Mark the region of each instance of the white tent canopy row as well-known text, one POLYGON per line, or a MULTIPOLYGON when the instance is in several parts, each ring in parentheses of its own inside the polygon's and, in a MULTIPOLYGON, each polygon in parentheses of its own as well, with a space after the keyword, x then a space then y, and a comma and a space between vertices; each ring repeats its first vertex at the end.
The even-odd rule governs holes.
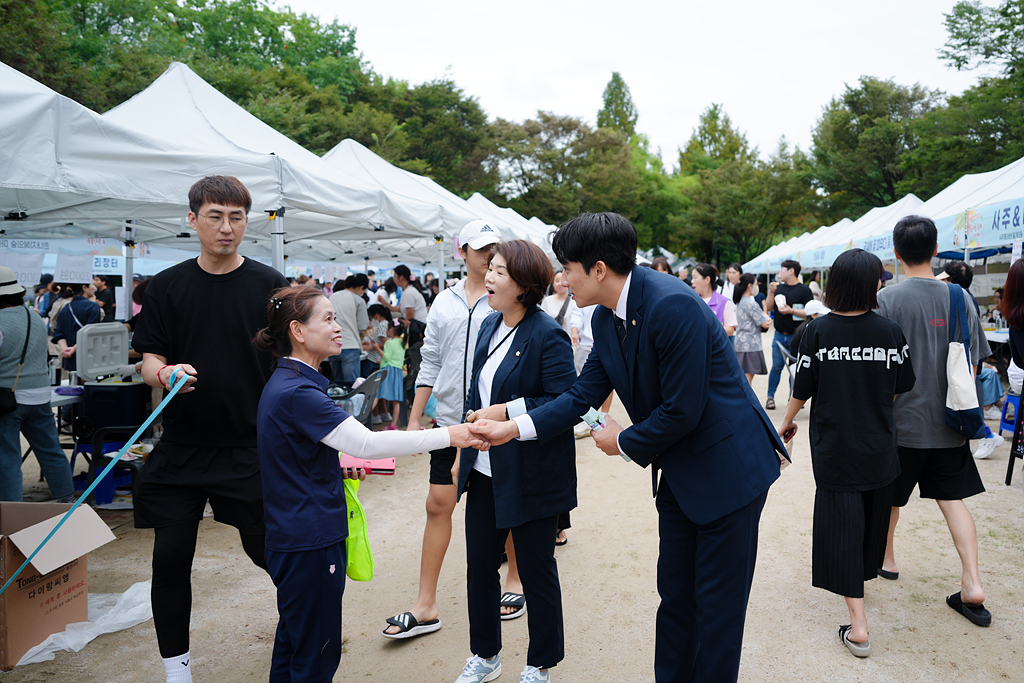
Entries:
MULTIPOLYGON (((195 239, 185 220, 187 191, 196 178, 211 174, 237 175, 254 196, 244 253, 271 253, 281 266, 285 252, 318 259, 335 259, 361 252, 365 258, 391 257, 422 263, 443 260, 444 246, 436 244, 436 235, 451 237, 482 213, 430 180, 396 169, 352 141, 344 146, 361 150, 360 168, 328 163, 274 130, 219 93, 183 65, 174 63, 149 89, 102 117, 6 66, 0 64, 0 112, 5 125, 0 133, 0 158, 6 162, 0 182, 0 210, 13 219, 0 224, 0 234, 17 238, 111 237, 125 241, 184 246, 195 239), (386 182, 376 182, 366 168, 375 163, 396 170, 386 182), (425 190, 405 196, 402 191, 419 186, 425 190), (267 212, 283 209, 273 222, 267 212)), ((504 239, 534 234, 518 224, 501 230, 504 239)), ((517 221, 501 220, 498 229, 517 221)))
POLYGON ((804 268, 828 267, 843 250, 856 247, 870 251, 884 260, 894 259, 892 230, 901 217, 914 214, 932 218, 938 230, 938 252, 979 250, 1006 246, 1024 238, 1024 158, 993 171, 965 175, 924 203, 911 193, 889 206, 875 208, 850 225, 849 229, 839 233, 829 226, 787 241, 768 250, 745 265, 756 272, 770 272, 778 268, 782 260, 789 258, 799 260, 804 268))

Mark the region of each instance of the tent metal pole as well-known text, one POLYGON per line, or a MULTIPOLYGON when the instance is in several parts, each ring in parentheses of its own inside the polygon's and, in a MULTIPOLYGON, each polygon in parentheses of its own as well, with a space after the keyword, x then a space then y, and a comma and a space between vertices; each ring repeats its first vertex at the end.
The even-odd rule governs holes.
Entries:
POLYGON ((125 302, 126 312, 123 311, 124 320, 129 320, 132 316, 132 298, 134 286, 133 273, 134 275, 134 261, 135 243, 134 226, 130 220, 126 220, 125 241, 124 240, 126 258, 124 287, 126 295, 125 302))
POLYGON ((445 289, 444 257, 444 244, 442 235, 437 235, 437 241, 439 252, 439 273, 438 277, 440 281, 439 284, 439 291, 445 289))
POLYGON ((283 210, 275 215, 271 223, 271 241, 272 263, 273 268, 283 274, 285 273, 284 250, 285 240, 284 242, 285 230, 283 210))

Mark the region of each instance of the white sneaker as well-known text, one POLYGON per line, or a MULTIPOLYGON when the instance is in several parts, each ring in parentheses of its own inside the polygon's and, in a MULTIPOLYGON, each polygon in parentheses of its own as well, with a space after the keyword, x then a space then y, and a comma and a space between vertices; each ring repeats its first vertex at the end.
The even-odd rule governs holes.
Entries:
POLYGON ((995 421, 999 421, 1001 418, 1001 412, 999 408, 994 405, 989 408, 984 410, 983 416, 985 420, 995 421))
POLYGON ((381 416, 382 420, 389 423, 392 422, 393 418, 389 411, 385 411, 381 416))
POLYGON ((1004 443, 1005 439, 1001 436, 997 434, 993 434, 992 436, 981 440, 981 441, 977 449, 973 454, 974 458, 979 460, 988 458, 993 453, 996 448, 1004 443))
POLYGON ((585 438, 591 435, 591 431, 589 426, 586 422, 582 422, 574 427, 574 435, 576 439, 580 439, 585 438))
POLYGON ((542 671, 534 666, 527 665, 524 669, 521 675, 520 683, 550 683, 550 669, 546 671, 542 671))
POLYGON ((499 677, 501 672, 500 653, 490 660, 474 655, 467 659, 467 663, 460 676, 456 679, 455 683, 486 683, 494 680, 499 677))
MULTIPOLYGON (((383 424, 384 418, 380 415, 374 414, 371 421, 373 425, 383 424)), ((390 422, 390 417, 387 421, 390 422)))

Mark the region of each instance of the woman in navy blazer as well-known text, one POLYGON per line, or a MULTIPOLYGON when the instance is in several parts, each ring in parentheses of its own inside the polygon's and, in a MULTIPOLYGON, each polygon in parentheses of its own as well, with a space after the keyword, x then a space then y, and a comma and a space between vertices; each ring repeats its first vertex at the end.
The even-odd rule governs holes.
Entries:
MULTIPOLYGON (((548 669, 565 657, 561 599, 554 548, 558 515, 576 507, 575 441, 571 430, 565 430, 540 447, 514 441, 486 452, 463 448, 453 470, 459 495, 467 493, 466 526, 471 649, 473 653, 457 683, 479 683, 495 679, 500 671, 501 634, 499 602, 501 557, 508 534, 512 534, 527 603, 530 643, 521 682, 543 683, 550 680, 548 669)), ((467 398, 467 422, 483 418, 504 420, 543 405, 571 387, 576 378, 570 339, 557 323, 537 305, 552 280, 552 267, 541 249, 530 242, 518 240, 496 244, 485 281, 490 305, 496 312, 482 322, 474 357, 473 374, 467 398)))

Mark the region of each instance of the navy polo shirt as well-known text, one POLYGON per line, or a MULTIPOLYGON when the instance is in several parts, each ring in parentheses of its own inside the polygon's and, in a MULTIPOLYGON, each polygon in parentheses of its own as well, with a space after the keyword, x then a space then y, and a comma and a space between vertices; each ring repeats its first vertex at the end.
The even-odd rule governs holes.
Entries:
POLYGON ((264 518, 266 529, 266 548, 275 551, 302 551, 323 548, 344 540, 348 533, 346 504, 338 452, 319 441, 350 416, 337 406, 327 395, 328 380, 306 364, 288 359, 278 359, 278 366, 265 386, 258 407, 257 436, 264 500, 264 518))

